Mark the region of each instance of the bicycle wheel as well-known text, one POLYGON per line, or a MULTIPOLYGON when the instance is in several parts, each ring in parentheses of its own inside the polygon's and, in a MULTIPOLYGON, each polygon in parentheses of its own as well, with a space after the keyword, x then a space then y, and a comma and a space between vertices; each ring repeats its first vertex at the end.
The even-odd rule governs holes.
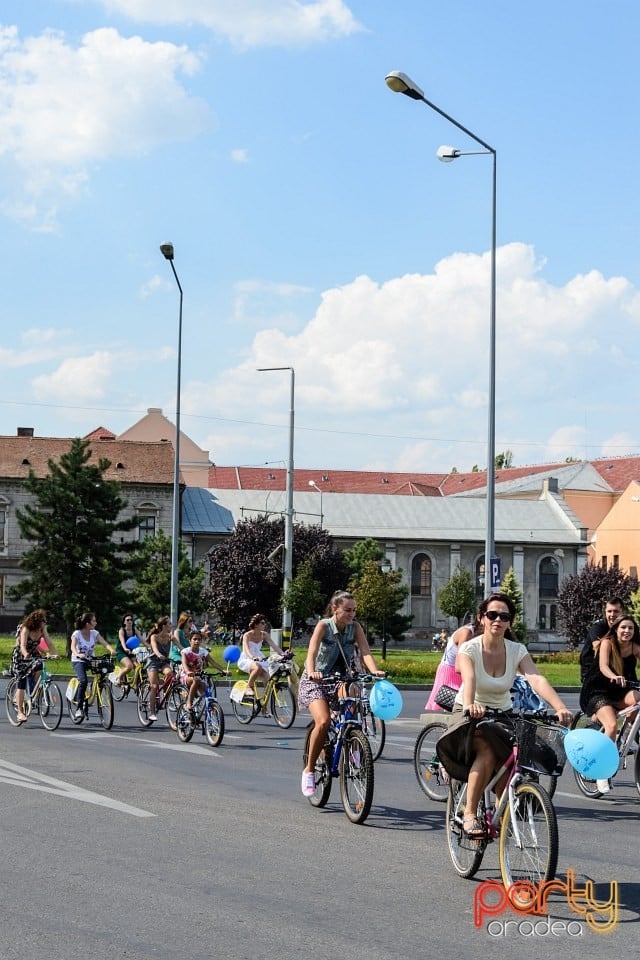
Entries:
POLYGON ((111 690, 111 684, 107 681, 98 686, 96 697, 96 704, 102 727, 107 730, 111 729, 114 719, 114 703, 111 690))
POLYGON ((503 883, 516 907, 524 908, 530 904, 531 891, 512 889, 513 885, 525 881, 536 885, 555 877, 558 855, 558 830, 555 810, 544 788, 532 782, 521 782, 515 789, 514 811, 508 804, 503 815, 500 835, 499 852, 500 866, 503 883))
MULTIPOLYGON (((596 780, 590 779, 584 776, 572 767, 576 783, 581 792, 587 797, 591 799, 597 799, 604 795, 598 789, 596 780)), ((572 722, 571 729, 584 728, 595 729, 601 731, 603 726, 596 721, 591 721, 584 713, 578 713, 572 722)))
POLYGON ((176 719, 177 723, 176 730, 179 739, 183 742, 189 742, 193 735, 195 728, 195 724, 192 718, 192 711, 188 709, 184 704, 181 704, 178 710, 176 719))
POLYGON ((640 795, 640 749, 636 743, 636 751, 634 761, 634 779, 637 791, 640 795))
POLYGON ((185 686, 179 683, 175 683, 167 697, 165 706, 168 724, 173 731, 177 732, 177 718, 179 710, 188 697, 188 692, 185 686))
POLYGON ((436 744, 442 735, 447 732, 447 724, 443 722, 433 722, 426 725, 417 737, 414 749, 414 769, 418 783, 423 792, 431 799, 445 803, 449 794, 449 776, 441 765, 436 752, 436 744))
POLYGON ((18 710, 14 701, 17 690, 17 679, 14 678, 7 684, 5 696, 5 701, 7 717, 11 725, 18 727, 20 724, 17 719, 18 710))
MULTIPOLYGON (((471 839, 463 832, 463 820, 467 783, 451 780, 447 801, 446 820, 447 842, 451 861, 458 875, 464 878, 470 878, 474 876, 481 864, 487 844, 487 839, 471 839)), ((485 823, 485 810, 484 799, 480 800, 477 816, 481 823, 485 823)))
POLYGON ((244 725, 249 724, 257 713, 259 709, 256 699, 245 699, 244 697, 247 685, 246 681, 237 681, 231 691, 237 694, 242 693, 242 700, 231 699, 232 710, 238 722, 244 725))
POLYGON ((350 821, 354 823, 363 823, 369 814, 373 798, 374 784, 374 765, 368 739, 359 727, 348 727, 343 740, 339 770, 341 798, 345 812, 350 821))
POLYGON ((374 762, 381 756, 386 740, 386 729, 384 721, 376 717, 368 708, 363 710, 362 725, 362 729, 369 741, 374 762))
POLYGON ((120 702, 127 696, 129 689, 129 684, 125 681, 122 685, 117 683, 115 679, 113 680, 109 679, 112 693, 112 697, 115 702, 120 702))
POLYGON ((287 682, 276 684, 273 689, 270 700, 270 709, 276 725, 282 729, 287 729, 291 727, 295 720, 296 714, 296 706, 295 699, 287 682))
POLYGON ((45 729, 53 731, 59 726, 62 716, 62 696, 59 686, 54 682, 48 682, 42 689, 40 695, 40 713, 41 721, 45 729))
MULTIPOLYGON (((316 787, 315 793, 307 798, 313 807, 324 807, 328 801, 330 795, 332 784, 331 767, 333 755, 331 744, 327 741, 315 764, 314 772, 316 787)), ((303 755, 303 767, 306 768, 309 754, 309 741, 315 725, 312 721, 307 727, 303 755)))
POLYGON ((205 735, 209 744, 213 747, 219 746, 223 739, 225 727, 224 714, 220 705, 217 701, 209 699, 206 706, 204 723, 205 727, 205 735))

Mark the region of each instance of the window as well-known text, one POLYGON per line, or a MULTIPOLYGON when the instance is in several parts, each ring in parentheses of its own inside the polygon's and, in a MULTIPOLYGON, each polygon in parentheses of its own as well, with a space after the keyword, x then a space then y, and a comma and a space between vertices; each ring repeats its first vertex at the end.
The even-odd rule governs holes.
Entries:
POLYGON ((5 576, 0 574, 0 606, 3 606, 5 602, 5 576))
POLYGON ((555 556, 548 556, 541 559, 539 567, 538 626, 539 630, 555 630, 557 626, 557 606, 556 601, 558 593, 559 569, 559 563, 555 556))
POLYGON ((608 563, 608 559, 606 555, 603 555, 601 561, 601 566, 604 571, 608 570, 607 569, 608 563))
POLYGON ((6 542, 6 511, 4 508, 0 508, 0 547, 4 546, 6 542))
POLYGON ((413 558, 412 565, 411 592, 412 596, 421 596, 426 597, 431 596, 431 583, 432 567, 431 560, 424 554, 418 554, 413 558))
POLYGON ((618 569, 619 569, 619 555, 613 555, 613 568, 618 569))
POLYGON ((156 523, 155 516, 141 516, 138 525, 138 537, 139 541, 143 541, 148 537, 155 537, 155 525, 156 523))

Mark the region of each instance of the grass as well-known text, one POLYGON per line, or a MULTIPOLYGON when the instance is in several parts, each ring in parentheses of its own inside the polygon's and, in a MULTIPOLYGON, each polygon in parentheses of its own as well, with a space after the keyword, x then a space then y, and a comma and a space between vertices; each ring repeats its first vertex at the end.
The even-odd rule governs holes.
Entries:
MULTIPOLYGON (((442 655, 438 652, 404 649, 387 649, 387 660, 382 662, 380 649, 374 648, 372 652, 380 668, 387 670, 395 683, 414 683, 428 685, 432 683, 442 655)), ((578 653, 559 653, 532 655, 539 668, 553 686, 580 686, 578 653)), ((2 637, 0 641, 0 671, 8 668, 10 662, 11 652, 15 642, 15 637, 2 637)), ((52 666, 52 672, 64 675, 72 675, 73 671, 69 660, 62 658, 52 666)), ((212 646, 211 651, 213 658, 222 664, 224 646, 212 646)), ((66 643, 64 637, 54 636, 53 641, 60 654, 64 654, 66 643)), ((305 651, 302 647, 296 650, 296 662, 301 673, 303 667, 305 651)), ((246 676, 232 667, 231 674, 232 679, 246 676)))

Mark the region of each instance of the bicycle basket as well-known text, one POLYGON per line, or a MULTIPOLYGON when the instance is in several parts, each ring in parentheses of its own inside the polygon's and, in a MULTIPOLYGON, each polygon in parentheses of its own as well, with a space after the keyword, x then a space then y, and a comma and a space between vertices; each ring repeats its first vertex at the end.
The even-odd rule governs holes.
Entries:
POLYGON ((93 673, 100 674, 105 676, 113 670, 114 665, 114 661, 107 657, 105 658, 92 658, 90 662, 90 668, 93 673))
POLYGON ((518 747, 518 760, 521 767, 540 774, 559 776, 563 770, 566 759, 564 747, 564 736, 566 732, 562 726, 541 724, 519 718, 515 722, 518 747))
POLYGON ((139 662, 146 662, 150 655, 150 652, 146 646, 141 645, 135 649, 134 653, 135 659, 139 662))

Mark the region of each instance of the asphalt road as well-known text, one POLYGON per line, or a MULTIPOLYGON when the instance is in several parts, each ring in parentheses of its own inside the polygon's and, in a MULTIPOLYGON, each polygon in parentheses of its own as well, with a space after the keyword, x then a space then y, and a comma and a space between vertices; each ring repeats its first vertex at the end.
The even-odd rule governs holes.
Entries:
POLYGON ((16 730, 0 709, 0 793, 3 815, 2 901, 0 905, 0 958, 50 960, 89 957, 93 960, 202 960, 217 957, 233 960, 300 960, 310 953, 350 960, 402 960, 435 956, 442 960, 488 954, 537 958, 561 951, 563 958, 600 959, 605 951, 637 953, 640 885, 636 831, 640 799, 628 773, 623 773, 610 798, 590 802, 580 794, 566 769, 555 798, 560 830, 559 878, 574 870, 580 886, 593 879, 597 897, 604 901, 613 880, 618 882, 618 921, 608 936, 594 932, 560 892, 550 897, 549 921, 558 924, 552 933, 547 922, 507 911, 474 925, 474 899, 484 894, 479 882, 499 877, 497 845, 490 846, 475 881, 458 879, 450 865, 443 828, 444 807, 424 798, 414 779, 412 754, 425 694, 409 690, 401 717, 389 725, 387 745, 377 765, 374 804, 366 825, 352 825, 342 811, 336 782, 326 809, 313 809, 298 791, 306 714, 287 732, 262 717, 246 728, 236 724, 223 691, 227 731, 222 746, 214 751, 197 732, 191 744, 182 744, 161 719, 150 731, 139 727, 133 703, 117 704, 113 731, 104 733, 94 721, 77 729, 65 718, 55 735, 44 731, 36 717, 16 730))

